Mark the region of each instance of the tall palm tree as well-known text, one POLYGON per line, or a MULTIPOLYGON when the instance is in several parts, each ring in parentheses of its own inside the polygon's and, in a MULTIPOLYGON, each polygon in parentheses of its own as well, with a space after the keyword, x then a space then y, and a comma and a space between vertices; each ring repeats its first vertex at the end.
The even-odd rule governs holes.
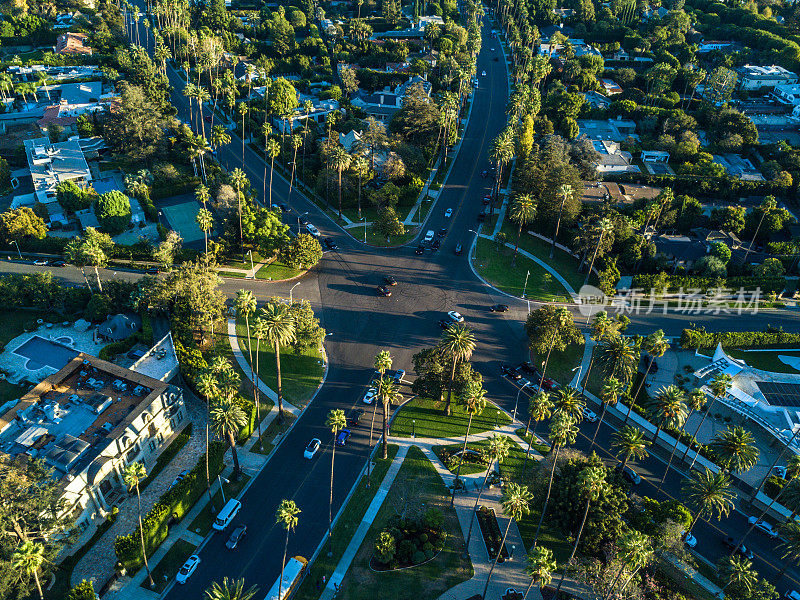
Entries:
POLYGON ((288 548, 289 534, 294 531, 298 523, 298 515, 301 511, 297 506, 294 500, 287 499, 283 499, 280 504, 276 512, 276 523, 283 526, 286 531, 285 543, 277 596, 282 597, 282 590, 283 578, 288 548))
POLYGON ((141 501, 139 484, 147 477, 147 473, 143 464, 139 462, 132 462, 123 471, 123 479, 126 485, 130 489, 135 489, 137 498, 137 514, 139 525, 140 538, 143 560, 151 589, 155 586, 149 566, 144 537, 141 512, 141 501))
POLYGON ((301 136, 297 134, 293 134, 290 138, 290 146, 293 150, 292 166, 290 178, 289 192, 288 193, 287 200, 291 200, 291 195, 295 176, 296 168, 296 159, 298 150, 302 145, 302 140, 301 136))
POLYGON ((358 219, 361 220, 361 205, 362 183, 363 177, 366 177, 369 173, 369 163, 366 158, 359 154, 354 154, 351 161, 350 166, 351 171, 358 177, 358 219))
POLYGON ((562 218, 564 205, 567 199, 571 197, 573 193, 573 187, 569 184, 564 184, 558 187, 558 195, 561 199, 555 230, 551 245, 549 257, 552 261, 554 254, 555 246, 560 227, 560 223, 562 218))
MULTIPOLYGON (((769 467, 765 472, 763 476, 750 498, 749 502, 752 503, 763 487, 769 477, 771 476, 776 465, 783 459, 784 455, 794 443, 795 438, 800 434, 800 429, 795 429, 792 434, 787 443, 783 444, 781 450, 775 457, 769 467)), ((787 473, 789 480, 785 483, 788 484, 794 481, 800 469, 800 459, 798 459, 798 455, 792 454, 787 465, 787 473)), ((781 489, 782 492, 786 487, 785 485, 781 489)))
POLYGON ((269 302, 262 310, 260 316, 264 324, 265 339, 271 344, 275 353, 276 363, 276 375, 279 417, 282 423, 284 417, 283 412, 282 379, 280 359, 280 347, 295 342, 296 336, 295 321, 288 306, 279 302, 269 302))
POLYGON ((621 381, 613 377, 611 377, 604 381, 601 391, 601 399, 602 403, 601 412, 596 429, 591 442, 590 449, 593 448, 599 430, 604 421, 605 414, 609 405, 616 405, 619 399, 624 392, 625 387, 621 381))
POLYGON ((212 149, 215 150, 220 147, 228 145, 231 141, 231 137, 227 130, 221 125, 214 125, 210 132, 210 144, 212 149))
POLYGON ((665 336, 663 330, 659 329, 646 337, 643 343, 643 348, 649 356, 648 363, 644 374, 635 392, 632 397, 633 401, 629 405, 624 422, 627 423, 634 402, 636 402, 652 366, 656 358, 660 358, 669 350, 670 346, 668 339, 665 336))
MULTIPOLYGON (((599 311, 592 319, 590 330, 590 339, 597 343, 605 340, 614 335, 619 336, 620 321, 610 318, 605 311, 599 311)), ((591 354, 587 371, 583 377, 583 382, 580 393, 585 394, 586 386, 589 380, 595 360, 596 351, 593 349, 591 354)))
POLYGON ((231 450, 234 464, 233 477, 236 480, 239 476, 241 471, 238 458, 238 453, 236 447, 236 437, 238 433, 247 423, 247 417, 244 411, 234 398, 222 398, 217 404, 212 407, 210 413, 211 427, 217 436, 225 438, 231 450))
POLYGON ((483 490, 485 487, 490 473, 495 463, 499 466, 508 456, 510 449, 510 439, 506 436, 494 433, 488 438, 488 446, 486 452, 488 465, 474 505, 471 513, 470 524, 468 530, 468 534, 465 543, 465 555, 469 554, 468 549, 476 513, 479 505, 483 490))
POLYGON ((342 173, 350 166, 350 155, 342 148, 337 146, 332 149, 329 158, 330 167, 337 172, 338 178, 338 211, 339 219, 341 219, 342 211, 342 173))
POLYGON ((518 224, 518 233, 515 245, 514 253, 512 261, 512 266, 515 262, 523 227, 531 222, 535 219, 537 210, 535 202, 530 194, 520 194, 511 206, 510 217, 512 221, 518 224))
POLYGON ((475 338, 471 329, 463 323, 456 323, 447 328, 443 333, 439 343, 439 347, 452 358, 452 365, 450 377, 448 383, 447 398, 445 408, 445 414, 450 416, 451 397, 457 364, 462 361, 469 361, 475 348, 475 338))
POLYGON ((557 564, 552 551, 548 548, 541 546, 532 548, 526 559, 525 572, 531 579, 522 599, 526 600, 529 592, 535 583, 540 589, 548 585, 552 582, 553 572, 557 569, 557 564))
POLYGON ((757 583, 758 579, 756 572, 752 569, 753 565, 751 561, 743 557, 737 556, 728 556, 722 563, 720 570, 726 582, 721 589, 722 592, 732 584, 737 584, 737 587, 741 587, 749 593, 757 583))
POLYGON ((554 596, 557 598, 567 572, 568 565, 571 564, 577 550, 588 515, 589 510, 592 502, 596 502, 608 489, 608 484, 606 481, 606 469, 602 466, 587 466, 578 474, 578 483, 580 494, 586 499, 582 520, 577 533, 570 555, 563 568, 562 575, 554 596))
POLYGON ((199 393, 205 398, 206 402, 205 437, 205 463, 206 485, 210 505, 213 506, 213 501, 210 489, 209 456, 209 437, 210 409, 212 397, 216 396, 219 392, 217 380, 213 372, 206 371, 202 373, 197 377, 196 386, 199 393))
POLYGON ((538 541, 538 537, 544 517, 546 513, 552 489, 552 485, 556 466, 560 449, 566 445, 574 443, 578 433, 578 429, 573 418, 566 413, 556 412, 550 422, 549 438, 552 448, 550 453, 553 457, 549 479, 547 492, 532 546, 536 547, 538 541))
MULTIPOLYGON (((385 372, 392 367, 393 360, 388 350, 384 350, 377 353, 374 360, 374 367, 379 374, 377 396, 379 396, 385 372)), ((369 444, 370 451, 367 462, 367 487, 370 483, 370 475, 372 442, 377 403, 377 397, 373 403, 373 407, 370 431, 369 444)), ((388 457, 388 446, 386 450, 388 457)), ((384 434, 388 433, 384 430, 384 434)), ((383 436, 385 440, 386 435, 383 436)), ((387 427, 388 430, 388 422, 387 427)))
POLYGON ((492 578, 493 571, 502 553, 512 521, 517 521, 525 515, 530 514, 530 503, 533 498, 533 494, 529 491, 527 487, 511 482, 504 488, 502 501, 503 511, 509 519, 500 545, 496 552, 494 559, 487 578, 483 592, 481 597, 485 599, 489 584, 492 578))
POLYGON ((331 409, 328 414, 324 425, 331 430, 333 441, 332 445, 331 462, 330 492, 329 501, 329 517, 328 540, 329 544, 331 543, 332 533, 332 510, 333 494, 334 468, 336 441, 339 432, 346 427, 347 423, 344 410, 340 409, 331 409))
POLYGON ((616 451, 616 456, 620 463, 620 470, 624 470, 628 462, 632 458, 639 460, 645 458, 649 455, 647 448, 650 444, 650 441, 646 439, 644 433, 640 430, 631 426, 625 426, 613 434, 613 438, 612 445, 616 451))
POLYGON ((270 162, 269 194, 268 197, 268 205, 271 210, 272 207, 272 191, 273 185, 274 163, 275 158, 280 154, 280 145, 278 141, 268 137, 265 141, 265 153, 270 162))
POLYGON ((503 178, 503 172, 505 165, 511 162, 514 156, 515 146, 513 131, 509 126, 493 140, 490 150, 489 158, 496 164, 497 177, 493 190, 494 197, 492 202, 491 209, 494 210, 494 202, 499 199, 499 193, 503 178))
POLYGON ((392 378, 387 377, 383 377, 379 387, 381 388, 375 401, 380 401, 382 406, 382 429, 383 433, 382 446, 382 459, 388 459, 388 425, 390 405, 396 403, 400 397, 399 386, 392 378))
POLYGON ((739 474, 752 468, 757 462, 760 454, 753 435, 750 431, 740 426, 736 426, 717 433, 709 444, 710 449, 724 471, 728 473, 739 474))
POLYGON ((195 197, 197 201, 201 203, 205 210, 207 202, 210 200, 210 195, 209 188, 205 185, 201 183, 197 187, 195 191, 195 197))
POLYGON ((583 420, 584 416, 585 403, 578 390, 570 386, 566 386, 557 390, 554 405, 554 412, 569 415, 577 424, 583 420))
POLYGON ((486 392, 483 388, 481 378, 475 378, 468 381, 460 400, 469 416, 468 421, 468 425, 465 432, 463 448, 459 461, 452 493, 451 496, 451 506, 453 506, 457 485, 460 481, 460 473, 466 451, 468 438, 474 416, 482 414, 486 406, 487 402, 485 397, 486 392))
POLYGON ((594 263, 598 252, 602 244, 604 237, 612 232, 614 228, 614 224, 612 220, 606 217, 604 217, 597 222, 594 227, 595 231, 599 236, 594 249, 590 263, 588 267, 586 276, 583 284, 586 285, 591 275, 594 263))
MULTIPOLYGON (((706 404, 706 408, 702 418, 693 435, 695 439, 716 401, 724 396, 732 383, 732 378, 729 374, 723 373, 717 373, 707 386, 710 391, 712 396, 712 401, 706 404)), ((696 453, 689 467, 691 470, 697 458, 698 453, 696 453)), ((684 461, 689 450, 688 446, 682 458, 684 461)))
POLYGON ((653 399, 649 403, 647 408, 649 417, 654 420, 657 424, 653 439, 653 443, 657 443, 661 432, 664 427, 675 429, 679 427, 685 420, 688 413, 685 401, 684 392, 676 386, 671 385, 665 388, 661 388, 653 399))
POLYGON ((45 550, 44 545, 41 543, 28 540, 24 542, 17 548, 14 551, 11 558, 11 564, 12 568, 28 576, 33 576, 36 585, 40 600, 44 598, 39 575, 39 571, 45 560, 44 554, 45 550))
POLYGON ((621 381, 627 389, 633 378, 639 358, 639 353, 632 339, 615 334, 602 341, 599 350, 597 361, 606 377, 613 377, 621 381))
POLYGON ((204 591, 204 600, 251 600, 258 592, 258 587, 254 585, 247 589, 244 588, 245 582, 243 578, 234 580, 224 576, 222 583, 212 582, 211 586, 204 591))
POLYGON ((554 404, 545 390, 540 390, 530 397, 528 406, 529 418, 526 427, 526 436, 532 420, 533 426, 529 440, 523 467, 523 473, 525 472, 533 441, 536 439, 536 428, 539 422, 549 418, 552 412, 554 404))
POLYGON ((609 600, 614 594, 614 588, 626 569, 632 573, 616 593, 619 597, 638 570, 649 562, 653 555, 652 540, 646 535, 635 530, 630 529, 620 535, 617 542, 619 549, 618 556, 622 564, 603 597, 603 600, 609 600))
POLYGON ((782 578, 789 566, 793 563, 797 564, 800 559, 800 522, 792 519, 782 525, 779 530, 782 541, 779 547, 782 551, 782 557, 785 561, 780 570, 778 576, 778 581, 782 578))
POLYGON ((247 338, 248 356, 251 368, 251 380, 255 383, 256 379, 255 376, 253 358, 251 346, 251 332, 249 322, 250 316, 255 313, 257 306, 257 301, 252 291, 241 289, 236 292, 235 304, 237 315, 244 316, 247 333, 247 338))
POLYGON ((205 252, 208 253, 208 234, 213 227, 213 216, 211 212, 204 208, 200 208, 196 216, 196 220, 198 227, 202 230, 204 234, 205 252))
POLYGON ((240 243, 240 249, 243 253, 243 237, 241 201, 242 201, 242 189, 247 182, 247 177, 243 170, 236 168, 231 174, 231 181, 236 186, 239 223, 240 243))
POLYGON ((547 352, 542 371, 539 384, 540 390, 543 386, 543 384, 552 351, 561 328, 572 322, 572 314, 564 307, 559 307, 553 314, 552 319, 554 327, 550 339, 547 352))
POLYGON ((714 473, 707 468, 703 471, 692 471, 690 478, 683 484, 683 492, 688 501, 689 506, 694 509, 690 526, 685 535, 690 534, 698 519, 708 516, 715 516, 721 518, 728 515, 734 505, 733 500, 734 494, 731 490, 731 485, 728 475, 723 472, 714 473))
POLYGON ((263 443, 261 437, 260 398, 260 388, 259 384, 260 374, 260 344, 262 340, 267 339, 267 326, 262 317, 258 317, 254 320, 253 331, 253 335, 257 341, 256 347, 255 364, 254 391, 254 396, 256 411, 257 428, 258 434, 259 450, 263 451, 263 443))

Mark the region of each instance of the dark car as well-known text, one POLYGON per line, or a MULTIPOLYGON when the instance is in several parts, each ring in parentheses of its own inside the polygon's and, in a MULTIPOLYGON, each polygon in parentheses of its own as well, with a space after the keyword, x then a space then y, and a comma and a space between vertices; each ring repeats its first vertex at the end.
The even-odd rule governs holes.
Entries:
POLYGON ((493 61, 497 62, 498 60, 499 62, 499 57, 495 56, 494 58, 493 56, 493 61))
POLYGON ((457 255, 461 255, 463 250, 462 245, 460 243, 456 245, 454 249, 454 254, 457 255))
POLYGON ((417 255, 421 255, 424 253, 424 249, 425 249, 423 245, 419 245, 415 250, 415 254, 417 255))
POLYGON ((736 545, 736 540, 731 536, 727 536, 722 539, 723 545, 732 550, 735 548, 736 552, 743 557, 751 561, 754 557, 754 554, 752 550, 748 549, 745 545, 736 545))
POLYGON ((477 215, 477 221, 480 222, 484 222, 486 218, 486 214, 483 212, 482 212, 477 215))
POLYGON ((342 429, 339 433, 336 438, 336 442, 335 442, 337 446, 345 446, 348 440, 351 435, 351 431, 348 429, 342 429))
POLYGON ((485 195, 482 201, 483 205, 488 206, 491 202, 491 196, 487 195, 486 197, 485 195))
POLYGON ((238 544, 241 540, 246 534, 247 529, 245 525, 238 525, 232 532, 229 538, 226 543, 226 547, 230 550, 234 550, 238 544))
POLYGON ((302 226, 308 225, 309 221, 302 217, 298 217, 300 218, 298 219, 301 225, 304 225, 302 226))
POLYGON ((448 229, 446 228, 440 228, 438 232, 438 235, 441 237, 445 237, 448 231, 448 229))
POLYGON ((630 467, 626 465, 624 469, 620 469, 621 464, 615 468, 615 472, 620 475, 629 483, 633 485, 637 485, 641 483, 641 476, 634 470, 630 467))
POLYGON ((558 389, 558 383, 549 377, 545 377, 542 381, 542 386, 545 390, 550 391, 554 391, 558 389))
POLYGON ((365 412, 361 409, 354 409, 350 414, 348 418, 348 426, 358 426, 362 417, 365 412))
POLYGON ((441 319, 438 321, 438 325, 443 329, 448 329, 452 324, 453 326, 453 321, 449 319, 441 319))
POLYGON ((211 123, 212 121, 212 116, 210 115, 204 115, 203 119, 204 119, 205 122, 211 123))
POLYGON ((388 286, 380 285, 382 286, 377 286, 376 291, 378 296, 385 297, 390 297, 392 294, 391 290, 388 286))
POLYGON ((517 368, 521 370, 526 373, 533 375, 539 375, 537 368, 530 361, 526 361, 519 364, 517 368))
POLYGON ((508 365, 501 365, 500 369, 503 375, 514 381, 521 379, 521 375, 512 367, 508 365))
POLYGON ((440 248, 441 244, 440 240, 439 239, 435 239, 432 244, 431 246, 432 250, 436 251, 437 250, 440 248))
POLYGON ((145 273, 154 275, 159 273, 160 271, 159 267, 153 266, 146 268, 145 273))
POLYGON ((66 264, 64 260, 53 260, 48 263, 48 265, 54 267, 64 267, 66 264))
POLYGON ((324 246, 329 250, 337 250, 338 246, 334 240, 330 238, 326 238, 323 242, 324 246))
POLYGON ((493 312, 506 312, 510 309, 508 305, 501 304, 498 304, 490 306, 490 311, 493 312))
POLYGON ((290 212, 290 208, 287 204, 283 203, 277 203, 273 206, 277 206, 282 212, 287 213, 285 212, 290 212))
POLYGON ((384 283, 391 286, 397 285, 397 281, 395 277, 391 275, 388 275, 384 277, 384 283))

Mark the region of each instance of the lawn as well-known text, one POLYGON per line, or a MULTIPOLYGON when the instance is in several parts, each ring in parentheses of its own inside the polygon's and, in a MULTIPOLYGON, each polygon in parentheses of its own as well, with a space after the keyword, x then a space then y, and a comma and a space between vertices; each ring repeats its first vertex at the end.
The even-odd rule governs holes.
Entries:
MULTIPOLYGON (((204 537, 210 531, 214 518, 210 506, 207 502, 204 507, 190 524, 187 529, 204 537)), ((229 500, 236 497, 250 478, 247 474, 242 473, 237 481, 231 480, 228 483, 222 482, 225 494, 225 500, 229 500)), ((214 506, 219 509, 225 504, 221 493, 218 489, 212 498, 214 506)), ((207 499, 207 493, 201 497, 200 501, 207 499)))
MULTIPOLYGON (((454 474, 458 472, 458 463, 457 459, 453 459, 449 464, 445 458, 451 456, 455 453, 460 452, 464 444, 458 443, 459 444, 441 445, 432 446, 432 450, 442 464, 454 474)), ((460 475, 468 475, 485 472, 487 468, 487 464, 475 460, 475 458, 468 455, 464 460, 461 466, 460 475)), ((470 443, 466 446, 468 450, 477 450, 481 447, 475 443, 470 443)))
MULTIPOLYGON (((571 344, 562 352, 556 351, 552 351, 548 362, 546 376, 555 380, 562 385, 568 385, 578 371, 572 372, 580 363, 582 359, 584 350, 584 344, 571 344)), ((545 360, 546 356, 541 356, 536 363, 537 368, 541 367, 541 363, 545 360)))
MULTIPOLYGON (((297 600, 316 600, 320 596, 320 591, 316 589, 316 585, 323 575, 327 578, 332 574, 334 569, 359 525, 379 486, 399 450, 397 445, 391 444, 387 447, 389 457, 385 460, 377 458, 370 477, 373 483, 370 487, 366 487, 366 474, 362 478, 333 529, 331 545, 326 542, 294 597, 297 600), (328 556, 328 551, 332 549, 332 556, 328 556)), ((377 451, 376 456, 381 455, 377 451)))
MULTIPOLYGON (((194 553, 196 546, 189 542, 182 539, 178 539, 154 568, 151 564, 152 571, 152 575, 155 586, 152 590, 157 593, 161 593, 175 576, 188 557, 194 553)), ((139 586, 147 589, 151 589, 147 577, 139 586)))
POLYGON ((4 347, 10 340, 16 337, 24 332, 26 323, 33 323, 40 318, 52 322, 59 322, 65 320, 54 313, 50 312, 36 311, 0 311, 0 348, 4 347))
POLYGON ((796 374, 799 371, 790 366, 785 364, 778 359, 778 355, 785 355, 800 358, 800 351, 749 351, 739 348, 726 348, 725 352, 731 356, 738 359, 744 360, 748 366, 765 371, 796 374))
MULTIPOLYGON (((324 371, 323 354, 317 349, 308 350, 300 354, 296 354, 288 347, 284 347, 281 352, 282 388, 284 398, 289 402, 298 406, 303 406, 308 403, 321 382, 324 371)), ((274 352, 267 344, 261 342, 259 353, 259 377, 274 391, 277 387, 276 363, 274 352)), ((247 338, 247 331, 244 319, 240 317, 237 321, 236 329, 240 347, 245 356, 248 357, 247 338)), ((251 337, 251 345, 255 362, 256 340, 251 337)), ((254 324, 254 319, 250 319, 251 330, 254 324)))
POLYGON ((417 447, 411 447, 384 502, 341 585, 339 597, 344 600, 372 600, 376 598, 391 598, 395 600, 414 600, 436 598, 458 583, 471 579, 473 573, 471 563, 464 555, 464 540, 455 511, 449 505, 449 493, 434 467, 417 447), (373 552, 375 539, 401 504, 406 504, 409 515, 435 508, 441 511, 445 517, 444 528, 448 536, 443 550, 432 560, 416 567, 387 572, 375 572, 368 565, 373 552))
MULTIPOLYGON (((418 232, 416 226, 406 226, 404 234, 390 237, 389 242, 384 235, 379 234, 369 227, 367 229, 366 243, 374 246, 387 247, 399 246, 408 242, 414 238, 418 232)), ((363 229, 356 228, 352 228, 347 230, 356 240, 363 241, 363 229)))
POLYGON ((5 380, 0 380, 0 406, 11 400, 17 400, 29 390, 31 386, 29 385, 18 385, 12 384, 5 380))
POLYGON ((476 269, 480 275, 495 287, 507 293, 517 297, 523 297, 536 300, 552 302, 572 302, 568 292, 553 276, 537 263, 521 255, 517 255, 514 261, 513 249, 505 248, 498 252, 496 244, 490 240, 483 238, 479 238, 474 259, 476 269))
MULTIPOLYGON (((399 437, 411 437, 412 433, 418 437, 437 438, 457 437, 465 434, 469 418, 464 408, 455 402, 451 402, 451 415, 444 416, 444 401, 436 401, 429 399, 415 398, 407 403, 398 411, 391 428, 391 435, 399 437)), ((481 433, 510 422, 510 416, 490 403, 482 414, 474 417, 470 429, 471 434, 481 433)))
MULTIPOLYGON (((262 433, 261 438, 263 445, 263 450, 260 450, 257 440, 250 449, 251 452, 259 453, 265 455, 270 454, 275 445, 274 438, 280 433, 287 430, 296 418, 292 413, 285 412, 284 417, 284 423, 280 424, 277 416, 262 433)), ((257 429, 254 433, 257 435, 257 429)))
POLYGON ((276 260, 271 263, 263 267, 256 272, 256 278, 264 280, 277 281, 294 278, 299 276, 306 272, 306 270, 296 269, 285 264, 277 260, 276 260))

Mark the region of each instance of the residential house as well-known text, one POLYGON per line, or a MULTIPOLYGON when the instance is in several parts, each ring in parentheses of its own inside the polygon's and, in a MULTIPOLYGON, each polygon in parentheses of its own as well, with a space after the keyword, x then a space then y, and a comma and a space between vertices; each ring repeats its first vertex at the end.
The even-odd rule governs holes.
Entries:
POLYGON ((315 96, 310 96, 302 94, 298 94, 298 106, 290 117, 286 119, 282 119, 274 115, 272 119, 273 124, 279 132, 288 133, 304 125, 306 119, 310 119, 318 123, 323 122, 325 116, 340 109, 340 105, 338 101, 331 99, 321 100, 315 96), (310 100, 313 107, 310 113, 305 112, 304 104, 306 100, 310 100))
POLYGON ((722 155, 713 155, 714 162, 723 166, 728 174, 744 181, 765 181, 764 177, 748 159, 736 154, 729 153, 722 155))
POLYGON ((383 90, 371 93, 360 91, 350 102, 378 120, 388 122, 401 109, 403 99, 411 85, 421 84, 425 94, 430 95, 432 87, 428 81, 418 76, 413 76, 406 82, 399 85, 393 90, 387 86, 383 90))
POLYGON ((357 147, 361 140, 363 133, 364 132, 352 130, 345 134, 339 132, 339 142, 342 146, 348 153, 352 152, 354 147, 357 147))
POLYGON ((593 140, 604 140, 608 141, 621 142, 630 137, 636 137, 635 134, 636 125, 635 121, 618 119, 596 120, 580 119, 577 121, 579 126, 579 135, 584 135, 593 140))
POLYGON ((745 91, 749 91, 774 88, 777 85, 796 84, 800 80, 796 74, 780 66, 776 65, 767 66, 745 65, 736 69, 739 77, 738 82, 739 89, 745 91))
MULTIPOLYGON (((578 57, 585 55, 589 55, 602 56, 599 50, 588 44, 582 39, 569 38, 566 43, 572 47, 575 56, 578 57)), ((558 57, 564 48, 564 44, 557 43, 552 45, 549 42, 540 44, 538 51, 539 55, 551 57, 558 57)))
POLYGON ((43 117, 37 122, 44 131, 50 123, 66 126, 71 125, 77 121, 77 117, 85 113, 103 109, 100 103, 102 96, 102 82, 98 81, 79 83, 66 83, 56 87, 51 87, 51 91, 57 92, 60 96, 57 103, 46 108, 43 117))
POLYGON ((654 243, 657 253, 663 256, 676 268, 680 266, 690 269, 694 264, 698 260, 707 254, 707 248, 705 244, 698 240, 684 235, 671 235, 664 234, 660 235, 654 235, 649 238, 654 243))
POLYGON ((594 164, 598 173, 623 173, 627 172, 636 173, 640 172, 638 166, 631 164, 632 159, 632 155, 628 152, 621 150, 618 142, 602 140, 592 140, 592 144, 599 155, 599 157, 594 164))
POLYGON ((92 55, 92 49, 85 44, 88 34, 67 32, 67 33, 59 35, 56 42, 55 51, 58 54, 65 54, 92 55))
POLYGON ((800 84, 780 84, 775 86, 770 95, 775 98, 780 103, 792 108, 792 117, 800 117, 800 84))
POLYGON ((611 96, 622 93, 623 89, 617 83, 610 79, 605 78, 601 78, 599 81, 604 90, 606 95, 611 96))
POLYGON ((706 53, 714 51, 729 50, 733 48, 734 44, 730 41, 721 41, 711 40, 709 41, 704 41, 698 44, 698 49, 697 47, 696 53, 706 53))
POLYGON ((642 13, 644 20, 661 19, 665 17, 669 14, 669 10, 662 6, 655 8, 649 8, 643 11, 642 13))
POLYGON ((611 105, 611 100, 602 94, 598 92, 594 91, 588 91, 584 93, 585 100, 591 108, 595 108, 604 109, 611 105))
POLYGON ((406 29, 374 33, 369 39, 373 41, 382 40, 403 40, 416 39, 420 40, 424 38, 425 32, 429 25, 434 24, 441 26, 444 24, 442 17, 434 15, 420 17, 419 20, 410 27, 406 29))
POLYGON ((50 142, 49 138, 43 137, 31 140, 23 140, 26 155, 33 182, 34 192, 36 201, 46 204, 55 201, 57 185, 65 181, 74 181, 80 185, 86 185, 93 179, 80 144, 77 140, 55 143, 50 142))
POLYGON ((667 163, 670 157, 669 153, 665 151, 651 150, 643 150, 641 153, 641 160, 646 163, 649 162, 658 162, 667 163))

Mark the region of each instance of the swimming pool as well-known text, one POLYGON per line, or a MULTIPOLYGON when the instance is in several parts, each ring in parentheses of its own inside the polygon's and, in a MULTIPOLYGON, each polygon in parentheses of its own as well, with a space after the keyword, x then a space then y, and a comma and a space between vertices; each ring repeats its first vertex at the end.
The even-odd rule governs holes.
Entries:
POLYGON ((72 342, 71 338, 65 337, 58 338, 59 341, 48 340, 37 335, 30 338, 13 351, 16 354, 28 359, 25 368, 30 371, 35 371, 40 369, 45 366, 49 366, 57 370, 61 369, 71 360, 80 353, 58 342, 72 342))

